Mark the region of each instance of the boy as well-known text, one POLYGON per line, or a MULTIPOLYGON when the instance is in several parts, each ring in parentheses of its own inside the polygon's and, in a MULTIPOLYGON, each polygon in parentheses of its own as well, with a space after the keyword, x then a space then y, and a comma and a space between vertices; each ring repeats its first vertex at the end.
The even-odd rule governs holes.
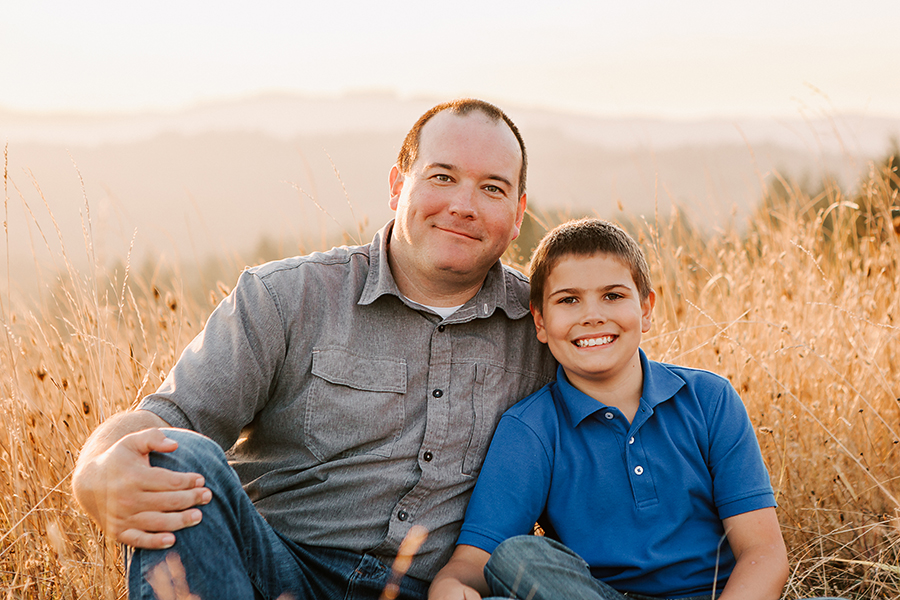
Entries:
POLYGON ((594 218, 566 223, 549 232, 536 249, 531 262, 531 309, 540 342, 546 343, 560 365, 556 380, 503 414, 472 496, 454 555, 430 587, 429 599, 471 600, 491 595, 534 599, 708 598, 721 593, 720 599, 778 599, 788 576, 787 555, 774 509, 775 500, 755 435, 741 400, 727 380, 712 373, 649 361, 639 347, 642 333, 649 331, 655 299, 647 265, 638 244, 621 228, 594 218), (548 536, 527 536, 537 520, 548 536))

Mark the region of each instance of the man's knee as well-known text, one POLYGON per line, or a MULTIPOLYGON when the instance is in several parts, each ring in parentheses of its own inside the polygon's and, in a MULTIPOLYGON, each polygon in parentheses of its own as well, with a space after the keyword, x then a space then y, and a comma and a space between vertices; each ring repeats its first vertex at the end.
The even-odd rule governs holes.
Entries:
POLYGON ((219 445, 211 439, 196 432, 183 429, 167 428, 163 430, 168 438, 175 440, 178 444, 178 448, 174 451, 169 453, 151 452, 150 457, 151 465, 181 472, 197 472, 205 475, 219 469, 230 469, 225 454, 219 445))

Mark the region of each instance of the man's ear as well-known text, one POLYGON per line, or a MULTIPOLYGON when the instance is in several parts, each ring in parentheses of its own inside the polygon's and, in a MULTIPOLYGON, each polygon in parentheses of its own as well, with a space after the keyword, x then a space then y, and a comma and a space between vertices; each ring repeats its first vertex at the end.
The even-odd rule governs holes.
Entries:
POLYGON ((547 336, 541 311, 532 304, 529 304, 530 311, 534 320, 535 327, 538 341, 547 344, 547 336))
POLYGON ((642 333, 647 333, 650 329, 652 322, 652 312, 655 305, 656 298, 655 291, 651 289, 647 298, 641 302, 642 312, 642 333))
POLYGON ((523 193, 519 199, 517 204, 515 226, 514 234, 512 240, 519 236, 527 206, 526 194, 523 193))
POLYGON ((397 210, 398 203, 405 177, 396 164, 391 168, 389 177, 390 193, 390 199, 389 203, 390 207, 393 211, 397 210))

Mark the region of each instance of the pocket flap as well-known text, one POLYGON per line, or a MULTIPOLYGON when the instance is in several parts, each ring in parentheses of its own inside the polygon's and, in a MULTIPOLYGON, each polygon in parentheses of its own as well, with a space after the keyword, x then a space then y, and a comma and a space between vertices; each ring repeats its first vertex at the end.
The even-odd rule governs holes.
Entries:
POLYGON ((370 356, 359 356, 349 353, 345 349, 325 348, 313 350, 312 363, 312 374, 334 384, 343 385, 362 391, 405 393, 407 384, 407 365, 404 359, 370 356))

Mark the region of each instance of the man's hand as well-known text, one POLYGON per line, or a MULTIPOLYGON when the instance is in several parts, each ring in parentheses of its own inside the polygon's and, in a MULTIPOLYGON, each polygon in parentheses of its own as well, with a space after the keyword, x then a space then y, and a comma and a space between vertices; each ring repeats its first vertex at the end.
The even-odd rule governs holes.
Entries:
POLYGON ((201 518, 201 511, 195 507, 209 502, 212 496, 201 475, 194 473, 181 473, 150 466, 149 452, 173 452, 178 444, 157 427, 167 425, 162 419, 143 410, 118 415, 97 429, 84 447, 73 477, 73 489, 80 504, 103 531, 121 543, 137 548, 158 549, 171 547, 175 542, 174 531, 197 524, 201 518))

